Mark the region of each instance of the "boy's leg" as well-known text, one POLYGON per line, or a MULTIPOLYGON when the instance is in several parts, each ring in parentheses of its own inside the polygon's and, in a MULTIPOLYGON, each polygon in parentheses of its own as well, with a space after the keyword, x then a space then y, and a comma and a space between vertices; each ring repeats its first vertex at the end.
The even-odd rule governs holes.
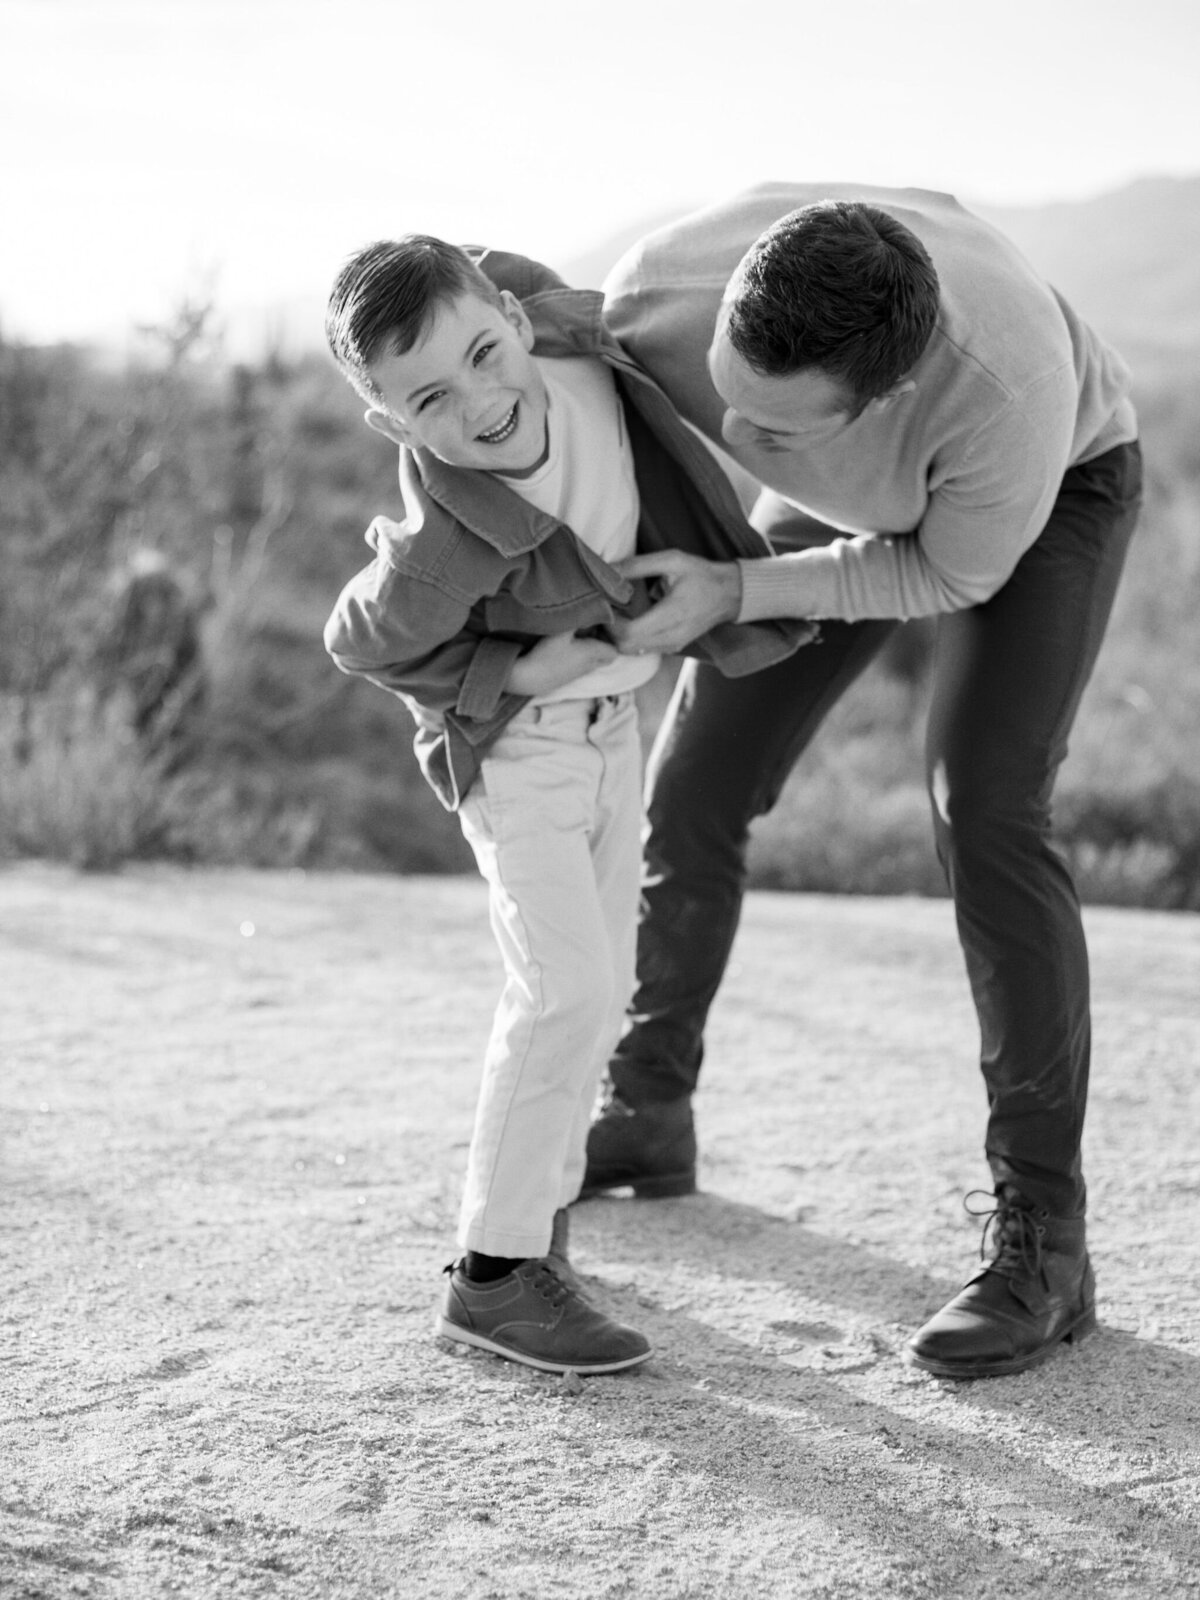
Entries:
MULTIPOLYGON (((608 924, 591 853, 599 799, 605 792, 605 755, 590 736, 591 702, 562 702, 524 710, 494 746, 461 810, 462 825, 489 888, 490 918, 505 965, 505 984, 487 1049, 463 1200, 458 1242, 469 1250, 506 1258, 542 1257, 549 1247, 553 1214, 566 1198, 566 1170, 578 1132, 579 1106, 593 1094, 597 1054, 619 1006, 611 971, 608 924)), ((637 864, 636 831, 625 847, 637 864)))
POLYGON ((613 1321, 581 1295, 573 1273, 550 1256, 553 1214, 577 1189, 586 1119, 600 1065, 618 1026, 627 983, 613 972, 610 939, 621 899, 632 924, 638 860, 638 744, 632 695, 621 703, 571 702, 530 709, 514 722, 483 765, 483 774, 464 807, 463 825, 489 886, 492 921, 505 962, 506 984, 489 1043, 463 1202, 459 1241, 471 1252, 522 1259, 495 1281, 473 1281, 462 1264, 452 1269, 435 1330, 444 1336, 543 1370, 601 1373, 625 1370, 650 1359, 651 1346, 641 1333, 613 1321))

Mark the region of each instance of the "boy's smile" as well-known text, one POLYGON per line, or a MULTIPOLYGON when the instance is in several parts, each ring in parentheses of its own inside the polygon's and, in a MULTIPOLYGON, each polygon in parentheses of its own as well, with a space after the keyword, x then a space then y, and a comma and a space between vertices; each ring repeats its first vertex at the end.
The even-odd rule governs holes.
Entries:
POLYGON ((367 423, 399 444, 425 448, 450 465, 517 475, 532 472, 546 455, 547 393, 532 352, 533 330, 519 301, 505 290, 499 307, 469 292, 437 306, 419 341, 406 353, 385 355, 372 364, 371 375, 385 399, 385 407, 367 412, 367 423))

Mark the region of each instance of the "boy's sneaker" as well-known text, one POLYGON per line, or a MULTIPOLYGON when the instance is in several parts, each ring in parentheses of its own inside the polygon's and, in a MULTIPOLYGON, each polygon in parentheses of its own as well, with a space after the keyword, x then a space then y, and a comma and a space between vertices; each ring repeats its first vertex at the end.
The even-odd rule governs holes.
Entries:
POLYGON ((595 1374, 620 1371, 647 1361, 653 1352, 643 1335, 608 1318, 560 1278, 552 1265, 545 1258, 526 1261, 512 1273, 492 1283, 476 1284, 466 1277, 460 1262, 447 1268, 449 1280, 435 1333, 544 1371, 595 1374))

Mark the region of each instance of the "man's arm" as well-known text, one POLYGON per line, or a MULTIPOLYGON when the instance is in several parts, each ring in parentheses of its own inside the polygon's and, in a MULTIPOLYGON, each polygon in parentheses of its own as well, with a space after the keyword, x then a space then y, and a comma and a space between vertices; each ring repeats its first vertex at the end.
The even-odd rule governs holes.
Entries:
POLYGON ((658 577, 666 593, 651 609, 632 621, 617 620, 609 626, 622 654, 677 653, 702 634, 721 623, 735 620, 741 607, 742 593, 741 563, 709 561, 674 549, 632 557, 617 564, 625 578, 658 577))
MULTIPOLYGON (((928 503, 919 527, 912 534, 838 536, 819 546, 798 551, 784 560, 745 564, 743 604, 738 621, 801 613, 823 619, 907 618, 945 613, 984 603, 1003 586, 1047 522, 1067 467, 1072 437, 1073 381, 1065 371, 1052 374, 1036 391, 1011 404, 962 443, 949 465, 935 459, 930 471, 928 503)), ((756 510, 751 520, 770 539, 773 527, 756 510)), ((770 494, 768 510, 779 514, 780 498, 770 494)))
POLYGON ((906 618, 950 612, 983 603, 1001 588, 1047 522, 1065 471, 1070 442, 1070 410, 1048 385, 1037 406, 1015 406, 981 432, 955 471, 934 486, 921 527, 913 534, 843 536, 821 545, 772 558, 739 562, 740 604, 733 614, 726 609, 735 587, 732 575, 701 571, 691 564, 661 565, 659 557, 638 558, 644 565, 621 568, 629 576, 666 575, 668 597, 620 633, 621 651, 678 650, 703 618, 746 622, 776 617, 809 617, 817 619, 906 618))

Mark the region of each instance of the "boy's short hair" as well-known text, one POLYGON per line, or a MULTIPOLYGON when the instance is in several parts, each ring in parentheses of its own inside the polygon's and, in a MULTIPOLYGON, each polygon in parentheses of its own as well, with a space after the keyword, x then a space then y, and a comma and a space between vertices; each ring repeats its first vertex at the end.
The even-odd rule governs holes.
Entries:
POLYGON ((915 364, 931 337, 939 311, 939 280, 926 249, 911 231, 882 210, 860 202, 821 201, 788 214, 761 235, 739 265, 726 294, 726 334, 738 355, 763 376, 788 376, 808 368, 818 368, 847 386, 858 411, 886 392, 915 364))
POLYGON ((385 401, 371 375, 371 366, 385 354, 403 355, 417 343, 438 307, 468 293, 495 305, 501 304, 500 292, 463 249, 430 235, 409 234, 395 240, 376 241, 358 250, 342 267, 333 285, 326 310, 325 329, 330 349, 343 372, 364 397, 380 406, 385 401))

